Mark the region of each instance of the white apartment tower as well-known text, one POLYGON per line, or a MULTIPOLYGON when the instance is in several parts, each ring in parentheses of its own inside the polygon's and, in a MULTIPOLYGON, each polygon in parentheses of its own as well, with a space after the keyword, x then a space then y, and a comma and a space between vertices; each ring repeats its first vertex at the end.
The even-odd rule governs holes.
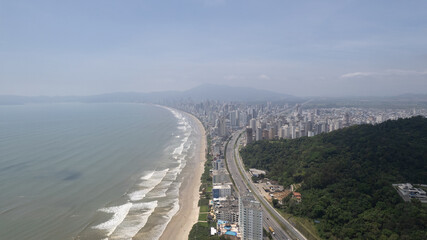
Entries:
POLYGON ((257 130, 256 119, 252 118, 250 121, 250 128, 254 129, 253 130, 253 134, 255 134, 256 130, 257 130))
POLYGON ((239 199, 239 225, 243 240, 263 240, 262 214, 262 210, 261 205, 258 201, 256 201, 253 195, 242 195, 239 199))

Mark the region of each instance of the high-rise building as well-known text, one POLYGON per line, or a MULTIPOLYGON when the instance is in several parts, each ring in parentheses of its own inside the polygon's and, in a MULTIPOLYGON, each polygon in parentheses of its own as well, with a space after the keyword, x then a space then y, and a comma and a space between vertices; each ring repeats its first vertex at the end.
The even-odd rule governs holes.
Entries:
POLYGON ((239 225, 243 240, 262 240, 263 238, 262 215, 262 211, 261 204, 254 199, 253 195, 242 195, 239 199, 239 225))
POLYGON ((293 139, 297 138, 296 134, 297 132, 297 127, 293 126, 291 126, 291 132, 290 130, 291 136, 292 140, 293 139))
POLYGON ((346 127, 350 126, 350 116, 348 112, 346 112, 344 116, 344 127, 346 127))
POLYGON ((284 138, 291 138, 291 127, 290 127, 287 125, 286 125, 282 128, 284 128, 284 138))
POLYGON ((281 139, 285 138, 285 134, 284 125, 282 128, 281 126, 278 130, 278 138, 281 139))
POLYGON ((268 132, 268 139, 271 140, 275 139, 275 134, 276 136, 275 132, 275 128, 271 127, 268 132))
POLYGON ((230 115, 230 119, 231 125, 232 128, 238 126, 238 113, 237 111, 233 111, 228 115, 230 115))
POLYGON ((269 131, 267 129, 263 129, 262 134, 262 139, 264 140, 268 140, 269 138, 269 131))
POLYGON ((262 140, 263 139, 262 136, 262 129, 261 128, 257 128, 256 135, 256 141, 262 140))
POLYGON ((250 128, 252 128, 255 133, 257 128, 256 123, 256 119, 252 118, 250 121, 250 128))
POLYGON ((225 118, 221 117, 222 118, 219 118, 218 122, 218 126, 219 136, 224 137, 226 137, 228 134, 225 118))
POLYGON ((253 137, 252 128, 246 128, 246 136, 247 144, 248 144, 252 143, 253 139, 253 137))
POLYGON ((240 127, 244 127, 246 126, 248 122, 248 118, 246 113, 244 112, 238 112, 238 126, 240 127))

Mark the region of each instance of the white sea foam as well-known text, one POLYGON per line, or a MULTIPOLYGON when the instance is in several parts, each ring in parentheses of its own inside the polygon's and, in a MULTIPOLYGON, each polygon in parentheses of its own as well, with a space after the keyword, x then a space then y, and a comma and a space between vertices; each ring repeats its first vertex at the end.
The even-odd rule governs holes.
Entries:
POLYGON ((168 189, 169 188, 161 188, 163 189, 152 190, 150 193, 150 198, 162 198, 167 196, 166 193, 168 189))
POLYGON ((129 197, 131 201, 139 201, 143 199, 144 199, 145 195, 151 191, 162 181, 169 169, 165 169, 160 171, 155 171, 151 173, 149 178, 147 177, 148 175, 141 177, 141 180, 144 180, 138 185, 141 187, 145 187, 144 189, 138 190, 133 192, 129 194, 129 197))
MULTIPOLYGON (((156 229, 157 234, 154 235, 152 239, 158 240, 164 231, 166 227, 172 218, 179 210, 179 202, 177 201, 173 201, 172 203, 171 201, 172 207, 164 217, 165 219, 166 220, 162 222, 162 224, 157 226, 156 229)), ((181 183, 178 183, 175 187, 174 191, 173 192, 178 196, 179 194, 179 190, 181 183)))
POLYGON ((175 148, 172 154, 173 154, 176 159, 178 154, 179 155, 183 153, 182 152, 184 148, 184 143, 182 143, 179 147, 175 148))
POLYGON ((147 197, 156 199, 160 198, 165 197, 167 196, 166 192, 167 192, 172 184, 173 184, 177 177, 178 172, 174 171, 174 169, 173 169, 169 171, 168 172, 160 183, 148 194, 147 193, 147 197))
POLYGON ((145 178, 141 178, 141 180, 145 180, 139 184, 139 186, 148 187, 154 187, 160 183, 165 176, 169 170, 168 168, 163 170, 157 171, 156 171, 152 174, 151 178, 147 179, 145 178))
POLYGON ((139 201, 145 198, 146 194, 152 190, 152 188, 151 188, 147 189, 146 189, 135 191, 129 194, 129 197, 131 201, 139 201))
POLYGON ((184 150, 189 150, 186 148, 185 147, 188 141, 189 137, 187 135, 181 142, 181 143, 177 148, 176 147, 172 153, 172 154, 175 159, 179 159, 177 158, 184 153, 184 150))
POLYGON ((150 179, 153 175, 155 172, 156 171, 151 171, 151 172, 145 175, 140 178, 142 180, 146 179, 150 179))
POLYGON ((188 127, 184 125, 185 126, 178 126, 178 129, 181 130, 185 131, 189 128, 188 127))
POLYGON ((158 201, 151 201, 153 202, 138 203, 133 205, 129 213, 122 223, 116 229, 111 237, 111 238, 124 239, 132 239, 146 224, 150 216, 158 205, 158 201))
POLYGON ((93 229, 106 230, 107 232, 107 236, 110 236, 115 230, 123 221, 129 212, 133 204, 129 202, 127 203, 122 205, 99 209, 99 211, 105 212, 108 213, 113 213, 113 215, 110 220, 100 224, 93 227, 92 226, 93 229))

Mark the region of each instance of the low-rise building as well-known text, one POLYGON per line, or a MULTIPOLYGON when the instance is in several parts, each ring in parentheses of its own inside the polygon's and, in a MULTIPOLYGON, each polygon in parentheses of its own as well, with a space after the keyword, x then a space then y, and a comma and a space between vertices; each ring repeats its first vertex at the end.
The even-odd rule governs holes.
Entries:
POLYGON ((266 175, 266 171, 260 170, 254 168, 250 168, 252 169, 249 169, 249 171, 252 176, 259 177, 260 175, 264 175, 264 176, 266 175))
POLYGON ((215 201, 215 198, 219 198, 224 197, 231 196, 232 192, 232 187, 230 183, 227 183, 223 184, 214 184, 212 191, 212 195, 215 201))
POLYGON ((220 220, 226 221, 232 223, 238 222, 239 212, 238 200, 229 197, 224 201, 219 201, 214 210, 215 210, 216 218, 220 220))
POLYGON ((295 199, 296 199, 297 202, 301 202, 302 198, 301 193, 295 192, 293 192, 293 196, 291 196, 295 199))
POLYGON ((393 185, 397 190, 399 194, 403 199, 405 201, 409 201, 412 199, 418 199, 422 202, 423 202, 427 203, 427 197, 426 192, 422 189, 413 187, 412 184, 408 183, 404 183, 402 184, 393 184, 393 185))

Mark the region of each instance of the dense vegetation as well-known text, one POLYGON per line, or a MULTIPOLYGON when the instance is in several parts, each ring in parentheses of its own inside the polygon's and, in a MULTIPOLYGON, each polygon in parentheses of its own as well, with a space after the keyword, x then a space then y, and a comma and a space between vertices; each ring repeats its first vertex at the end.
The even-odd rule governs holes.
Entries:
POLYGON ((376 125, 359 125, 309 138, 306 137, 292 140, 259 141, 249 145, 241 150, 241 154, 247 166, 268 170, 267 177, 277 180, 285 186, 295 183, 301 183, 302 203, 297 203, 289 197, 283 200, 284 204, 280 208, 287 212, 295 215, 308 217, 318 222, 317 227, 321 237, 327 239, 427 239, 427 204, 421 204, 418 200, 405 204, 391 184, 407 182, 414 183, 427 183, 427 119, 422 117, 416 117, 409 119, 401 119, 394 121, 389 121, 376 125))

